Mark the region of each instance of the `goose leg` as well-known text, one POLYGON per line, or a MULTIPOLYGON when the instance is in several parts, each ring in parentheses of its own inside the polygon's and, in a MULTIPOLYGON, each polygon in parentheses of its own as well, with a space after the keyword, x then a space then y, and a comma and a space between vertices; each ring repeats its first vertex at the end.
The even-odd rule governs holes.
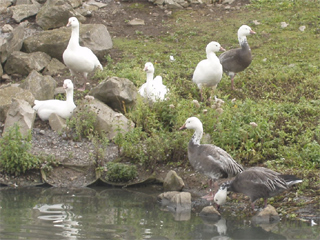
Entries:
POLYGON ((231 89, 234 90, 234 78, 236 74, 233 74, 233 76, 231 76, 231 89))
POLYGON ((267 199, 268 198, 264 199, 264 208, 268 207, 267 206, 267 199))
POLYGON ((207 200, 207 201, 211 201, 214 200, 214 197, 218 189, 217 190, 218 185, 214 180, 210 178, 209 181, 209 193, 206 195, 201 198, 203 198, 207 200))
POLYGON ((84 83, 82 87, 77 89, 79 91, 85 91, 86 84, 87 78, 88 73, 84 72, 83 75, 84 79, 85 79, 84 83))

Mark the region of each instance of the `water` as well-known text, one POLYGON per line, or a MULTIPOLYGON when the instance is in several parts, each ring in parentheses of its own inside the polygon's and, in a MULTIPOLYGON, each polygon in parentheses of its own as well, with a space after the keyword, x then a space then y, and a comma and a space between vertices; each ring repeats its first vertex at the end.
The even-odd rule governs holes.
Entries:
POLYGON ((319 225, 311 227, 309 222, 286 222, 282 221, 276 224, 256 227, 244 220, 225 219, 215 222, 202 219, 193 212, 188 212, 181 214, 175 214, 161 208, 156 199, 159 192, 128 189, 88 188, 71 189, 51 188, 0 188, 0 239, 31 239, 35 240, 56 239, 185 239, 320 239, 320 229, 319 225))

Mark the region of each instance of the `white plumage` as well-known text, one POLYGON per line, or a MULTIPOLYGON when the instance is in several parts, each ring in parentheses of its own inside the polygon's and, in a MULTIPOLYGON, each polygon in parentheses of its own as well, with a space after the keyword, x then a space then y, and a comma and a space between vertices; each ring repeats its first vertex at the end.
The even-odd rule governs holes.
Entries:
POLYGON ((53 113, 55 113, 61 117, 65 119, 70 117, 72 115, 73 111, 76 107, 73 100, 73 84, 71 80, 69 79, 65 79, 67 80, 64 80, 63 88, 65 89, 66 93, 66 101, 58 100, 54 99, 50 100, 45 100, 41 101, 39 100, 35 100, 34 103, 33 109, 37 111, 37 113, 40 118, 40 119, 44 121, 49 119, 49 116, 53 113))
POLYGON ((218 42, 211 41, 207 46, 206 49, 206 53, 207 59, 205 59, 201 61, 197 64, 196 68, 193 74, 193 82, 197 84, 197 85, 200 90, 201 96, 202 99, 202 88, 203 86, 212 87, 213 89, 214 90, 220 81, 222 77, 223 73, 223 69, 219 59, 216 55, 216 52, 221 51, 225 51, 218 42))
MULTIPOLYGON (((92 72, 96 68, 100 68, 102 71, 103 67, 97 57, 89 48, 80 46, 79 41, 79 22, 76 17, 70 17, 67 26, 71 26, 72 30, 70 39, 67 47, 63 54, 63 60, 65 64, 69 69, 72 75, 73 75, 77 72, 82 74, 86 81, 88 73, 92 72)), ((81 89, 79 90, 84 90, 84 87, 81 89)))
POLYGON ((153 65, 150 61, 145 64, 144 71, 145 71, 147 76, 147 80, 139 89, 139 94, 143 97, 153 102, 166 100, 165 99, 165 97, 168 92, 168 90, 166 86, 162 83, 162 77, 157 75, 154 79, 154 72, 155 70, 153 65))

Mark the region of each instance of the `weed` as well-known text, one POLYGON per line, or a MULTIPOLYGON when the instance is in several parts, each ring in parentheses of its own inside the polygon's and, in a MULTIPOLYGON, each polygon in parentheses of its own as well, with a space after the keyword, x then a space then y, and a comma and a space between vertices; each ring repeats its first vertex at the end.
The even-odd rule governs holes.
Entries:
POLYGON ((106 178, 108 181, 115 182, 127 182, 135 178, 136 178, 137 174, 136 166, 132 165, 123 164, 123 163, 108 162, 106 165, 106 170, 107 168, 106 174, 106 178))
POLYGON ((32 169, 37 168, 39 163, 39 159, 28 151, 32 148, 31 141, 32 137, 30 131, 25 138, 22 136, 20 130, 20 125, 16 124, 11 127, 4 133, 2 138, 0 138, 0 168, 5 172, 16 175, 16 176, 26 172, 28 170, 32 169))

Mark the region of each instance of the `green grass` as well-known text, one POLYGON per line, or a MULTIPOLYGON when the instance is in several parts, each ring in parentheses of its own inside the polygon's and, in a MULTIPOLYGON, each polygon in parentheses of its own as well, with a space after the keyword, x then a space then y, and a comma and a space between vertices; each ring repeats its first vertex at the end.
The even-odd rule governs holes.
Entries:
POLYGON ((181 132, 177 130, 189 116, 198 116, 203 123, 204 130, 211 138, 205 142, 215 144, 229 152, 234 158, 245 166, 264 165, 276 170, 291 171, 303 177, 305 170, 309 175, 309 170, 319 173, 320 163, 320 130, 319 123, 320 91, 319 87, 320 75, 320 24, 319 1, 295 0, 252 0, 250 5, 236 12, 232 12, 232 18, 227 14, 219 16, 198 14, 189 10, 175 11, 172 17, 162 23, 167 28, 167 32, 158 37, 154 37, 138 34, 129 38, 114 38, 114 47, 123 53, 122 59, 116 62, 109 55, 109 63, 98 77, 102 79, 108 76, 128 77, 138 88, 144 83, 146 76, 142 70, 145 62, 150 61, 155 64, 155 74, 163 76, 163 81, 171 91, 168 100, 150 106, 139 99, 135 108, 126 115, 136 123, 136 130, 118 138, 117 144, 123 147, 122 153, 134 162, 147 166, 163 163, 182 165, 188 164, 186 152, 188 142, 193 132, 181 132), (223 108, 224 112, 220 115, 214 109, 200 101, 199 91, 191 80, 196 64, 205 57, 205 47, 211 41, 218 41, 226 50, 238 47, 237 30, 241 24, 249 24, 257 34, 248 37, 254 58, 249 68, 235 76, 235 87, 240 90, 231 91, 230 80, 225 74, 216 91, 217 96, 225 101, 223 108), (281 28, 280 22, 289 22, 288 28, 281 28), (191 101, 196 98, 200 103, 199 109, 191 101), (176 58, 175 62, 168 61, 171 54, 176 58), (301 25, 307 26, 304 32, 298 30, 301 25), (254 122, 259 125, 254 129, 249 122, 254 122), (255 19, 261 25, 253 25, 255 19), (208 110, 205 115, 204 109, 208 110), (235 98, 235 102, 230 101, 235 98))

